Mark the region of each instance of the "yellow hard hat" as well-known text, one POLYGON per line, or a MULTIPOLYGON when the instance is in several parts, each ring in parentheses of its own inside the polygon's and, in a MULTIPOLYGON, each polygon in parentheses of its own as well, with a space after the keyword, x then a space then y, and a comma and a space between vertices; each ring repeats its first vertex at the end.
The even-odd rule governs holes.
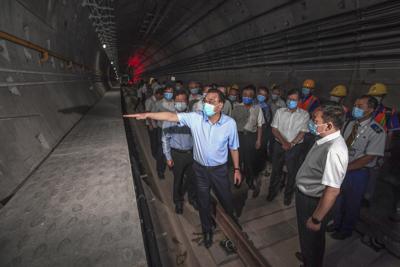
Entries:
POLYGON ((375 83, 369 88, 368 95, 373 96, 386 95, 388 93, 386 85, 382 83, 375 83))
POLYGON ((303 83, 303 87, 311 89, 314 89, 315 87, 315 81, 311 79, 306 79, 303 83))
POLYGON ((347 90, 346 86, 342 85, 338 85, 336 86, 331 90, 330 94, 331 96, 344 97, 347 95, 347 90))

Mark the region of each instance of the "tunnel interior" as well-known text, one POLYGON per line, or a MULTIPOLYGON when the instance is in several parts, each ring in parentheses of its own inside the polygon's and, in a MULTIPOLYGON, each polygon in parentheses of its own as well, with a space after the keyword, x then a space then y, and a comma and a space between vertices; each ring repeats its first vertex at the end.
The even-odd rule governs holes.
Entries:
MULTIPOLYGON (((116 92, 122 75, 128 75, 132 83, 155 76, 160 81, 170 81, 172 76, 186 83, 193 79, 204 84, 215 83, 225 85, 237 84, 242 87, 248 84, 270 87, 275 84, 286 90, 300 87, 305 78, 316 80, 315 94, 321 98, 327 98, 331 89, 338 84, 346 85, 349 93, 345 103, 350 107, 358 96, 366 93, 371 85, 378 82, 386 84, 389 91, 384 104, 399 109, 400 96, 398 72, 400 64, 400 2, 395 0, 203 0, 199 1, 157 0, 1 0, 0 17, 0 210, 5 218, 13 212, 3 211, 11 202, 30 201, 29 197, 19 198, 38 176, 38 170, 55 155, 64 154, 56 149, 73 133, 79 137, 76 127, 89 115, 100 120, 107 117, 112 107, 121 109, 119 99, 115 94, 104 100, 106 92, 116 92)), ((54 177, 67 175, 69 169, 62 164, 52 169, 54 177)), ((96 134, 105 134, 111 134, 106 124, 98 126, 96 134)), ((120 114, 113 112, 108 118, 114 123, 120 114)), ((83 128, 81 136, 92 134, 91 130, 83 128)), ((5 248, 9 239, 2 238, 0 244, 5 248)), ((122 155, 128 163, 130 155, 126 150, 122 155)), ((117 129, 124 129, 123 124, 115 123, 117 129)), ((35 256, 44 249, 39 244, 35 256)), ((143 255, 142 251, 136 251, 132 254, 143 255)), ((86 146, 96 144, 92 139, 86 146)), ((80 260, 79 264, 85 265, 85 260, 80 260)), ((0 223, 0 229, 7 222, 0 223)), ((118 135, 117 140, 125 138, 118 135)), ((75 164, 80 162, 71 158, 75 164)))

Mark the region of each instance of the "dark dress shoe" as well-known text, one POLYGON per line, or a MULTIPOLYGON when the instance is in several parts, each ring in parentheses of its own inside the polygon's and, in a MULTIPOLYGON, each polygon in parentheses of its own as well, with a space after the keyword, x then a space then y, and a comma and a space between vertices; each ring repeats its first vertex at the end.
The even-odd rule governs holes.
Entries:
POLYGON ((331 237, 336 240, 344 240, 350 237, 351 237, 352 234, 351 233, 335 232, 331 234, 331 237))
POLYGON ((275 194, 269 193, 267 196, 266 200, 270 202, 274 200, 276 196, 275 194))
POLYGON ((207 249, 211 247, 213 243, 213 233, 211 232, 207 233, 205 233, 203 238, 204 245, 207 249))
POLYGON ((257 185, 254 189, 252 196, 253 198, 257 198, 260 193, 260 189, 257 185))
POLYGON ((178 214, 183 214, 183 203, 180 202, 176 204, 175 207, 175 212, 178 214))
POLYGON ((194 209, 198 211, 199 209, 198 202, 196 201, 189 201, 189 202, 194 209))
POLYGON ((292 198, 290 197, 285 197, 284 200, 284 204, 285 206, 289 206, 292 202, 292 198))
POLYGON ((255 186, 253 182, 247 182, 247 184, 250 190, 255 190, 255 186))

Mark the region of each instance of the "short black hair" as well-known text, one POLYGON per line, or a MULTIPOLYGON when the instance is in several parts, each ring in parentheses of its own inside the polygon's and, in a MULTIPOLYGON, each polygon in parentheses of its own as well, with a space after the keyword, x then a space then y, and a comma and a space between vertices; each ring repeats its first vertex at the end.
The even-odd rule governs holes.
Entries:
POLYGON ((270 93, 268 88, 264 86, 262 86, 258 88, 258 91, 262 91, 260 90, 267 92, 269 94, 270 93))
POLYGON ((376 108, 377 108, 379 104, 378 100, 374 97, 369 95, 362 95, 362 96, 358 98, 361 99, 367 99, 367 103, 368 107, 374 109, 372 110, 376 110, 376 108))
POLYGON ((185 95, 186 97, 186 99, 188 99, 188 95, 186 91, 187 90, 179 89, 181 90, 177 90, 174 95, 174 99, 176 99, 177 96, 181 95, 185 95))
POLYGON ((171 85, 166 85, 164 89, 163 90, 164 92, 170 89, 172 89, 173 93, 174 91, 174 87, 170 86, 171 85))
POLYGON ((292 89, 287 92, 287 97, 291 95, 297 94, 296 95, 300 96, 300 94, 299 90, 295 89, 292 89))
POLYGON ((164 91, 164 89, 162 88, 158 88, 155 92, 155 96, 157 94, 158 95, 162 95, 164 91))
POLYGON ((345 113, 343 107, 338 104, 334 103, 325 103, 327 104, 322 104, 317 110, 323 111, 322 112, 322 117, 325 123, 332 122, 332 123, 336 129, 341 129, 344 123, 345 119, 345 113))
POLYGON ((250 90, 254 92, 255 94, 256 92, 256 87, 252 84, 248 85, 243 88, 243 91, 248 90, 250 90))
POLYGON ((225 97, 223 93, 219 90, 214 88, 212 88, 208 90, 207 94, 211 93, 215 93, 218 94, 220 104, 221 103, 225 103, 225 97))

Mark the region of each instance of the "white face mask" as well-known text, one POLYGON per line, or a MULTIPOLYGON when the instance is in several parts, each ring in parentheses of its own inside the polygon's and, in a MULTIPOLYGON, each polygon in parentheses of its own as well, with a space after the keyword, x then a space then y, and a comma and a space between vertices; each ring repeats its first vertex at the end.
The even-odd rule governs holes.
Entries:
POLYGON ((338 103, 340 102, 341 98, 336 96, 330 96, 330 101, 338 103))

